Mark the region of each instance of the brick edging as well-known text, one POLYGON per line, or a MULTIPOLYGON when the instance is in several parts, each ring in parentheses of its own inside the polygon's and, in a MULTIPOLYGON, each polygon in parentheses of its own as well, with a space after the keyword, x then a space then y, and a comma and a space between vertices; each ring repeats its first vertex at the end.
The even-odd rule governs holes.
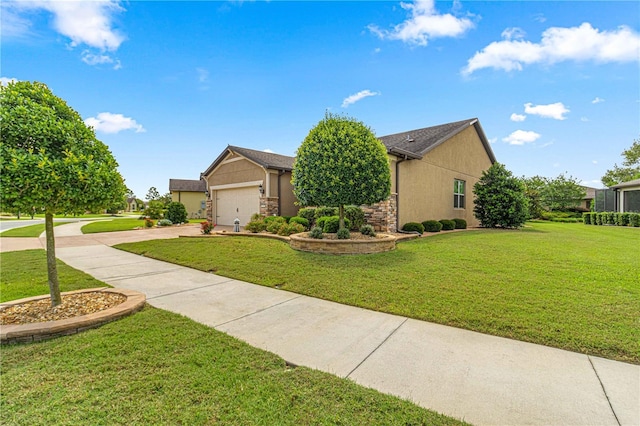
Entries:
MULTIPOLYGON (((99 292, 114 293, 124 295, 128 300, 113 307, 93 313, 63 320, 24 324, 18 324, 0 325, 0 344, 5 344, 40 341, 66 335, 76 334, 85 330, 98 327, 104 324, 121 318, 138 311, 144 307, 147 297, 142 293, 133 290, 108 288, 99 288, 87 289, 62 293, 64 295, 92 292, 99 292)), ((49 298, 49 294, 0 303, 0 309, 27 302, 49 298)))

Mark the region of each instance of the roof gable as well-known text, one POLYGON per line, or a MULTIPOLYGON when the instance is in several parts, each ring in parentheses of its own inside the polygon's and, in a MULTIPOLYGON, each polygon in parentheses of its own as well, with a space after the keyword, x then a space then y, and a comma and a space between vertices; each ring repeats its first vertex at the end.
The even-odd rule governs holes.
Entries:
POLYGON ((294 157, 287 156, 268 152, 233 146, 229 145, 207 169, 201 174, 204 176, 209 174, 224 160, 228 153, 234 153, 242 156, 266 169, 274 169, 291 171, 293 167, 294 157))
POLYGON ((379 138, 386 148, 389 153, 412 158, 422 158, 425 154, 464 130, 470 126, 474 126, 482 143, 492 163, 496 161, 495 157, 489 143, 477 118, 474 118, 420 129, 413 130, 385 136, 379 138))

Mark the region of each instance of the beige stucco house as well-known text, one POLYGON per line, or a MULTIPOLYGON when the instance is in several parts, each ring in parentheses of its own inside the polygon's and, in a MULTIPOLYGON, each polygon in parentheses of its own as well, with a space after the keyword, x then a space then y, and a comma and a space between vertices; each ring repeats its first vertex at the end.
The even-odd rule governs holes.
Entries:
POLYGON ((169 179, 169 191, 173 202, 179 202, 184 204, 189 218, 206 218, 206 192, 207 188, 206 184, 203 180, 169 179))
MULTIPOLYGON (((473 214, 473 187, 484 172, 496 161, 490 145, 478 120, 474 118, 386 136, 379 138, 387 149, 392 179, 391 196, 386 200, 373 206, 364 206, 367 222, 386 232, 394 232, 407 222, 458 218, 465 219, 471 227, 478 224, 473 214)), ((209 219, 221 225, 230 225, 237 216, 243 226, 253 213, 293 216, 298 211, 290 182, 294 158, 281 155, 232 146, 228 146, 202 175, 208 189, 207 212, 209 219)))
POLYGON ((616 204, 618 212, 640 212, 640 179, 636 179, 630 181, 624 182, 611 187, 610 189, 614 190, 616 194, 616 204))

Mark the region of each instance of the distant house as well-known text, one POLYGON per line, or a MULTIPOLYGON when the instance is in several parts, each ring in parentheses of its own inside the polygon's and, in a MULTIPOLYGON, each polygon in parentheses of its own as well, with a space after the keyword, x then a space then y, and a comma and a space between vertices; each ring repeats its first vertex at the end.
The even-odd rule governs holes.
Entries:
MULTIPOLYGON (((465 219, 471 227, 478 224, 473 214, 473 187, 483 174, 496 160, 478 119, 475 118, 386 136, 379 138, 387 149, 392 181, 391 195, 388 199, 373 206, 364 206, 367 222, 386 232, 394 232, 407 222, 458 218, 465 219)), ((290 181, 294 158, 281 155, 232 146, 228 146, 201 175, 208 188, 207 213, 209 218, 219 224, 230 225, 236 217, 242 225, 248 222, 252 214, 295 216, 298 209, 290 181)))
POLYGON ((185 205, 189 218, 206 218, 206 183, 201 180, 171 179, 169 181, 169 191, 173 202, 180 202, 185 205))
POLYGON ((631 180, 631 181, 620 183, 609 188, 615 192, 615 200, 616 210, 620 212, 640 212, 640 179, 631 180))
POLYGON ((127 212, 134 212, 138 211, 138 205, 135 197, 128 197, 126 201, 127 205, 126 209, 124 210, 127 212))
POLYGON ((585 195, 579 205, 578 208, 585 211, 590 211, 592 202, 595 200, 596 196, 597 189, 591 187, 581 186, 581 188, 585 191, 585 195))

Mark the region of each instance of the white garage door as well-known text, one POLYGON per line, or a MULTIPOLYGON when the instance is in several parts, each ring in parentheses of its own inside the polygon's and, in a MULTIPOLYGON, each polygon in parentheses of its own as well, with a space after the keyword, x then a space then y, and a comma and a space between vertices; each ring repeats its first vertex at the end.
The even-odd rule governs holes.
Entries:
POLYGON ((243 226, 250 221, 252 215, 259 212, 259 191, 257 186, 253 187, 249 187, 232 189, 218 190, 216 198, 216 223, 220 225, 233 225, 236 217, 240 220, 240 225, 243 226))

